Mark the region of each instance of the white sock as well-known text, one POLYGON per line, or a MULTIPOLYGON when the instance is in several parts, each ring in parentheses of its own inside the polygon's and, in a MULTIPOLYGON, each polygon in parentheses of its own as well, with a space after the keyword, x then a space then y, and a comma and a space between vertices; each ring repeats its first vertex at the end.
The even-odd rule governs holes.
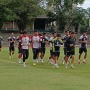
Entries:
POLYGON ((33 59, 34 64, 36 61, 36 59, 33 59))
POLYGON ((73 64, 70 65, 73 66, 73 64))
POLYGON ((25 65, 25 62, 22 63, 25 65))
POLYGON ((84 59, 84 62, 86 62, 86 59, 84 59))

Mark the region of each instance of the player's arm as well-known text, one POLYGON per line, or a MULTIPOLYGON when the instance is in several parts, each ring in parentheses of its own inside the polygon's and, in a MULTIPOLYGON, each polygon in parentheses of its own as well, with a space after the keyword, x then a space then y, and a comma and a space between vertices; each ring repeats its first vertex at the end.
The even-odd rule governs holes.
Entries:
POLYGON ((9 44, 10 43, 13 41, 10 41, 10 36, 8 39, 9 44))
POLYGON ((1 44, 3 44, 3 38, 1 36, 1 44))
POLYGON ((82 35, 79 39, 79 43, 86 43, 86 40, 82 41, 82 35))
POLYGON ((63 42, 61 38, 60 41, 60 46, 63 46, 63 42))
POLYGON ((74 45, 70 43, 70 39, 68 38, 65 43, 66 46, 69 47, 73 46, 74 45))
POLYGON ((65 37, 63 35, 62 40, 64 44, 66 41, 65 37))

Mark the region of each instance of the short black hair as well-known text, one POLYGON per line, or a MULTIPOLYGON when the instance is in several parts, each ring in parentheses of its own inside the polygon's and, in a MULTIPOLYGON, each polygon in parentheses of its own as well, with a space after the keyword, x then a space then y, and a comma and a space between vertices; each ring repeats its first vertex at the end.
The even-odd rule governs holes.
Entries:
POLYGON ((28 32, 24 31, 23 30, 23 34, 26 34, 28 32))
POLYGON ((61 37, 61 35, 59 34, 57 34, 57 37, 61 37))
POLYGON ((69 31, 69 33, 72 33, 72 31, 69 31))
POLYGON ((66 30, 65 33, 69 32, 69 30, 66 30))
POLYGON ((19 34, 23 34, 22 30, 21 32, 20 30, 19 34))
POLYGON ((88 31, 84 30, 83 29, 82 33, 86 33, 88 31))
POLYGON ((34 30, 34 32, 38 32, 38 30, 34 30))
POLYGON ((39 36, 42 36, 42 34, 39 34, 39 36))
POLYGON ((71 34, 75 34, 75 32, 71 32, 71 34))
POLYGON ((53 35, 56 33, 58 32, 53 32, 53 35))
POLYGON ((45 33, 44 31, 43 35, 47 34, 45 33))

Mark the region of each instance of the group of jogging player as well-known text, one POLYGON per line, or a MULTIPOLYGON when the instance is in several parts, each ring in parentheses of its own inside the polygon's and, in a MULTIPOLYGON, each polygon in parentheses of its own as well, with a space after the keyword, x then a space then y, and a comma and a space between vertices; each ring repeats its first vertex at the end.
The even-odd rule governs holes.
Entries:
MULTIPOLYGON (((47 37, 46 33, 39 34, 37 30, 35 30, 33 35, 31 36, 28 35, 26 31, 20 32, 18 36, 15 39, 14 33, 11 33, 10 37, 8 38, 9 46, 9 55, 10 55, 9 59, 12 59, 13 57, 13 56, 15 49, 15 44, 17 41, 18 47, 18 64, 23 63, 23 67, 26 67, 26 59, 28 59, 29 55, 29 50, 30 46, 32 48, 33 56, 33 65, 36 65, 38 61, 39 62, 43 63, 44 62, 43 58, 44 59, 46 48, 47 43, 50 47, 50 56, 48 60, 48 62, 52 64, 53 66, 53 68, 59 68, 58 62, 61 51, 60 52, 60 47, 63 47, 64 53, 64 58, 62 59, 62 63, 65 64, 65 68, 68 68, 68 63, 70 63, 70 67, 74 69, 75 67, 73 66, 74 62, 75 51, 76 43, 75 33, 70 31, 65 31, 65 34, 62 38, 61 35, 59 33, 55 32, 54 32, 52 37, 47 37)), ((84 64, 86 64, 87 52, 87 40, 88 38, 86 34, 86 31, 83 31, 82 34, 79 39, 79 49, 78 64, 82 63, 81 62, 81 56, 84 51, 85 53, 83 63, 84 64)), ((1 48, 3 40, 1 36, 0 37, 0 51, 1 49, 1 48)))

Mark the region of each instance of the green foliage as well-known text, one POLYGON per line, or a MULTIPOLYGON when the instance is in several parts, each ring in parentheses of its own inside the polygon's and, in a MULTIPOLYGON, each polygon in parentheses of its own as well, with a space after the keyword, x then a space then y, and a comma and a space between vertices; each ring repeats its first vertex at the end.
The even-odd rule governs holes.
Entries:
POLYGON ((0 4, 4 6, 5 10, 5 12, 3 12, 3 14, 1 13, 3 15, 4 14, 5 16, 6 17, 2 16, 3 17, 5 20, 4 19, 2 23, 3 25, 3 22, 7 21, 14 20, 16 21, 19 29, 22 30, 26 29, 27 24, 32 20, 33 20, 44 11, 43 10, 41 7, 40 9, 39 2, 38 0, 2 0, 1 2, 0 0, 0 4))
POLYGON ((9 7, 12 11, 16 17, 16 19, 15 19, 20 30, 24 30, 25 29, 27 24, 28 24, 30 20, 35 18, 36 17, 40 14, 41 14, 41 9, 38 4, 38 1, 36 0, 13 0, 15 1, 12 0, 10 4, 9 2, 9 7))
POLYGON ((56 5, 56 8, 54 12, 56 12, 56 17, 58 28, 58 30, 63 31, 67 29, 68 30, 73 30, 73 29, 77 32, 79 31, 77 30, 83 26, 84 26, 84 29, 87 25, 87 22, 86 24, 87 19, 85 15, 85 10, 81 8, 78 8, 77 5, 79 2, 80 4, 84 2, 84 0, 55 0, 51 1, 53 0, 48 0, 48 1, 51 6, 51 2, 55 7, 56 5))

